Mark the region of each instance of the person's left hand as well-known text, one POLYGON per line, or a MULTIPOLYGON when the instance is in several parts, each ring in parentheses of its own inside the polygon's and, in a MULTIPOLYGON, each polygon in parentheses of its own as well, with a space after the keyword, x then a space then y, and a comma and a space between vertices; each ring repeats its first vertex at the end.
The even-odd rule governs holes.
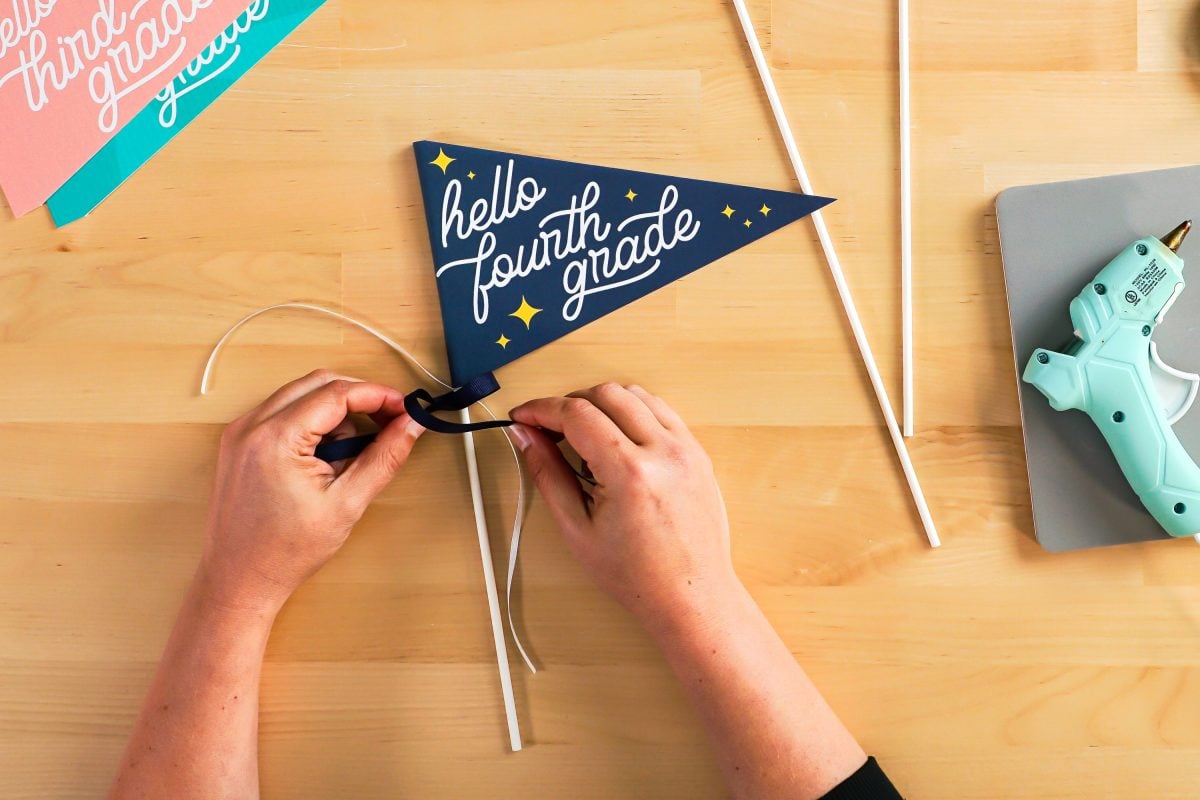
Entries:
POLYGON ((263 403, 229 425, 222 436, 200 574, 213 601, 272 616, 300 584, 319 569, 337 551, 370 503, 405 462, 423 428, 403 411, 403 394, 396 389, 340 376, 327 371, 316 371, 279 389, 263 403), (377 438, 353 461, 329 464, 314 457, 315 448, 325 439, 355 435, 351 413, 368 414, 381 428, 377 438))

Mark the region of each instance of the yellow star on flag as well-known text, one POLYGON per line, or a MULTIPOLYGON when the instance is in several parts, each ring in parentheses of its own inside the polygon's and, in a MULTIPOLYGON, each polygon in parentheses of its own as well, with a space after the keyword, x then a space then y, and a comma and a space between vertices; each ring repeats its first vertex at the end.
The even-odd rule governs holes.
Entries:
POLYGON ((727 219, 731 219, 733 214, 735 210, 727 204, 725 208, 721 213, 727 217, 727 219))
POLYGON ((506 349, 507 345, 511 340, 502 333, 498 340, 496 340, 496 344, 506 349))
POLYGON ((476 176, 476 175, 473 171, 469 171, 467 174, 468 179, 473 180, 476 176))
POLYGON ((636 198, 637 194, 632 189, 628 189, 630 190, 624 196, 631 202, 636 198))
POLYGON ((760 213, 765 217, 767 216, 772 209, 771 209, 764 203, 760 209, 760 213))
POLYGON ((522 300, 518 309, 508 315, 517 318, 524 322, 528 330, 534 316, 543 310, 532 306, 523 295, 522 300))
POLYGON ((455 159, 446 155, 443 149, 439 147, 439 155, 432 161, 428 163, 439 167, 445 175, 447 168, 455 159))
POLYGON ((751 227, 752 223, 750 219, 746 219, 743 224, 747 228, 751 227))

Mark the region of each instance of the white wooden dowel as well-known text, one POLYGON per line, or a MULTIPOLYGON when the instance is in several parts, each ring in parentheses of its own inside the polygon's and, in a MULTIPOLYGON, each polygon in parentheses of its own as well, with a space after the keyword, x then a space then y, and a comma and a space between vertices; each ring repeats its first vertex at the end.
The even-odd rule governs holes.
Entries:
MULTIPOLYGON (((498 669, 511 747, 514 752, 522 750, 522 744, 509 664, 502 617, 500 607, 481 488, 473 433, 462 433, 475 519, 498 669)), ((461 412, 461 420, 465 425, 471 422, 469 411, 464 408, 461 412)))
POLYGON ((914 432, 915 401, 914 393, 913 311, 912 238, 911 133, 911 110, 909 0, 898 0, 899 54, 900 219, 901 233, 902 337, 902 369, 903 375, 902 406, 903 434, 910 438, 914 432))
MULTIPOLYGON (((816 211, 811 216, 829 268, 870 380, 930 545, 936 547, 940 545, 940 540, 873 355, 829 233, 820 211, 816 211)), ((786 148, 796 177, 803 191, 810 195, 814 193, 762 49, 743 0, 732 0, 786 148)))

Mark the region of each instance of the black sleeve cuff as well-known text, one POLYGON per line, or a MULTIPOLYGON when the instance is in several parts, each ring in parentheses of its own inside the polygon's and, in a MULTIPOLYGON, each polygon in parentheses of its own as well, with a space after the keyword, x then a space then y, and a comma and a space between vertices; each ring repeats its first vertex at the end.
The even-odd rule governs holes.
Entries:
POLYGON ((904 800, 879 766, 874 757, 869 757, 865 764, 849 777, 820 800, 904 800))

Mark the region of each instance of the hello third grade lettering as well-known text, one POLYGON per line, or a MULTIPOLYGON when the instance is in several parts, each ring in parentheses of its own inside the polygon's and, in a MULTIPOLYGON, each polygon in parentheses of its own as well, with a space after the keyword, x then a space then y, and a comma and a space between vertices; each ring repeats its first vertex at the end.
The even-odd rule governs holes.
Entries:
POLYGON ((0 88, 19 78, 28 110, 38 113, 79 79, 83 81, 93 102, 98 106, 97 128, 107 134, 117 129, 120 121, 119 104, 122 99, 176 64, 188 43, 183 31, 215 0, 163 0, 153 5, 150 0, 139 0, 127 10, 118 9, 116 0, 97 0, 87 22, 74 31, 51 39, 40 29, 57 5, 49 0, 11 0, 12 16, 0 17, 0 59, 15 51, 17 64, 0 73, 0 88))

